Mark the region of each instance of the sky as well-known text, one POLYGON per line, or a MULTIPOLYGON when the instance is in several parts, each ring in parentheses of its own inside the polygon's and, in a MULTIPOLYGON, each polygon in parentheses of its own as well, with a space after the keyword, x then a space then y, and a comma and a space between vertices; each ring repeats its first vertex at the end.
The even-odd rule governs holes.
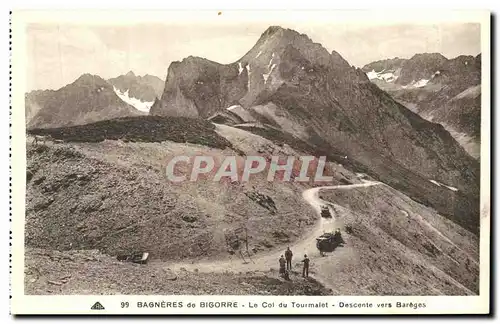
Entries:
MULTIPOLYGON (((203 57, 224 64, 235 62, 249 51, 269 25, 261 23, 253 22, 248 24, 218 25, 174 25, 153 23, 149 24, 106 26, 86 25, 30 24, 27 28, 27 90, 46 89, 58 89, 74 81, 82 74, 87 73, 96 74, 106 79, 133 71, 136 75, 152 74, 165 80, 168 68, 171 62, 181 60, 190 55, 203 57)), ((480 53, 480 24, 452 23, 419 25, 413 24, 379 25, 329 24, 317 25, 301 23, 288 23, 279 25, 308 35, 315 42, 320 43, 329 51, 336 50, 352 65, 360 67, 376 60, 395 57, 408 58, 417 53, 438 52, 451 59, 459 55, 476 55, 480 53)))

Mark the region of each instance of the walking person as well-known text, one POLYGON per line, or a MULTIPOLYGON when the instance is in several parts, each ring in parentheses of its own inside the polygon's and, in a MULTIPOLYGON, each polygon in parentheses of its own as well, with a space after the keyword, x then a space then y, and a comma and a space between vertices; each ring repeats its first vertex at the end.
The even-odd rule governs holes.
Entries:
POLYGON ((283 276, 284 275, 286 270, 285 269, 286 262, 284 257, 283 256, 282 254, 279 260, 279 267, 280 265, 279 272, 280 276, 283 276))
POLYGON ((301 262, 303 262, 303 271, 302 276, 304 277, 308 277, 308 273, 310 260, 307 256, 305 253, 304 258, 301 262))
POLYGON ((292 267, 292 260, 293 254, 289 247, 288 246, 286 252, 285 250, 286 265, 286 269, 290 271, 292 267))

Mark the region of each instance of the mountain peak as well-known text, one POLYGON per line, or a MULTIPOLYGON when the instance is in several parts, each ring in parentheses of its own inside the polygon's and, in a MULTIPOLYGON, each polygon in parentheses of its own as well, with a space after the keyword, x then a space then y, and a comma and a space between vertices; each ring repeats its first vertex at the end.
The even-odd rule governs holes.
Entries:
POLYGON ((271 37, 274 38, 281 38, 289 41, 292 42, 297 38, 301 38, 312 43, 312 40, 305 34, 301 34, 298 32, 292 29, 286 28, 284 28, 280 26, 270 26, 261 36, 261 37, 258 42, 258 43, 263 41, 271 37))
POLYGON ((330 54, 321 44, 313 42, 308 36, 291 29, 278 26, 271 26, 266 29, 257 42, 250 50, 240 61, 244 63, 253 62, 252 66, 257 61, 259 65, 267 66, 268 62, 273 58, 280 59, 290 47, 294 47, 302 57, 310 62, 314 62, 324 66, 329 65, 330 59, 330 54))
POLYGON ((413 56, 412 56, 410 60, 421 60, 428 59, 441 60, 445 61, 448 60, 447 58, 440 53, 436 52, 432 52, 434 53, 418 53, 413 56))
POLYGON ((271 26, 266 29, 262 35, 263 36, 269 36, 274 34, 280 31, 284 31, 285 29, 283 27, 279 26, 275 25, 277 26, 271 26))
POLYGON ((94 75, 89 73, 84 73, 86 74, 83 74, 77 79, 72 83, 76 84, 80 84, 99 83, 106 83, 106 81, 99 76, 98 75, 94 75))
POLYGON ((135 73, 133 71, 129 71, 126 75, 128 77, 135 77, 135 73))
POLYGON ((274 26, 269 26, 264 32, 264 34, 270 34, 274 33, 279 30, 283 30, 284 28, 280 26, 276 25, 272 25, 274 26))

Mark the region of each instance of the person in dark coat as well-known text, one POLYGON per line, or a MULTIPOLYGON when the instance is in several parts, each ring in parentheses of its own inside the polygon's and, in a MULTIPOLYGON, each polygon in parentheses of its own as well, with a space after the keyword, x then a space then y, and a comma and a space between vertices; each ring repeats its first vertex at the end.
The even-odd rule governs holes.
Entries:
POLYGON ((288 246, 286 252, 285 250, 286 267, 287 270, 291 270, 292 266, 292 260, 293 254, 289 247, 288 246))
POLYGON ((340 245, 346 244, 345 243, 342 237, 341 233, 340 228, 337 228, 334 234, 334 242, 338 243, 340 245))
POLYGON ((285 259, 282 254, 279 260, 279 264, 280 268, 279 269, 279 273, 280 275, 284 275, 286 270, 285 267, 286 263, 285 259))
POLYGON ((310 260, 307 256, 305 253, 304 258, 301 262, 303 262, 303 272, 302 276, 304 277, 308 277, 308 273, 310 260))

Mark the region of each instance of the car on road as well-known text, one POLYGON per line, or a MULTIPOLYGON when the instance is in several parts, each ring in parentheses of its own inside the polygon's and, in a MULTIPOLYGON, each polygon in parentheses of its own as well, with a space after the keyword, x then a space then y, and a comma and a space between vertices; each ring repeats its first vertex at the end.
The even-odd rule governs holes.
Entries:
POLYGON ((322 206, 321 207, 321 216, 325 218, 332 218, 332 216, 328 207, 329 206, 324 205, 322 206))

